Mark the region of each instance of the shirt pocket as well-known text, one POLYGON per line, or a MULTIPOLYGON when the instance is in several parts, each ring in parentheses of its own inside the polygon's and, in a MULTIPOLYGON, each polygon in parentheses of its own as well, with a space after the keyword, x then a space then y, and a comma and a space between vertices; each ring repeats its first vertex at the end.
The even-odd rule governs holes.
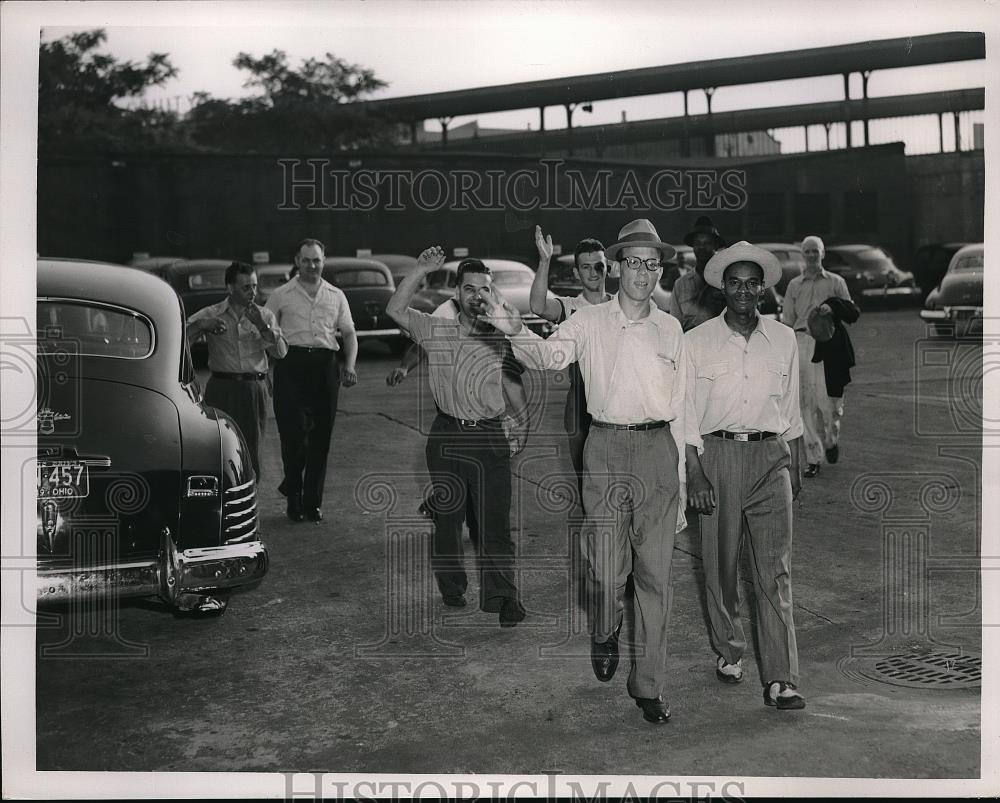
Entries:
POLYGON ((728 397, 731 393, 731 382, 727 382, 727 375, 729 371, 729 362, 719 362, 697 366, 697 383, 701 392, 709 399, 718 399, 728 397))
POLYGON ((769 360, 767 363, 766 380, 768 395, 773 396, 782 396, 787 385, 788 375, 788 366, 782 362, 769 360))
POLYGON ((245 358, 255 359, 263 355, 265 348, 264 342, 259 332, 255 326, 245 319, 239 323, 239 337, 240 355, 245 358))

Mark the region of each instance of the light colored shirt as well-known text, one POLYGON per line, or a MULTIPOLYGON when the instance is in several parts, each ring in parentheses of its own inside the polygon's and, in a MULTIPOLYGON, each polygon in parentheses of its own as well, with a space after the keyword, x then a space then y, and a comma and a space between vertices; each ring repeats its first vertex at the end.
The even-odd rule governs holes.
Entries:
POLYGON ((440 411, 455 418, 474 420, 495 418, 503 415, 507 409, 502 386, 504 370, 520 373, 506 339, 501 333, 468 334, 464 332, 456 314, 441 311, 449 306, 445 303, 431 315, 410 308, 409 312, 410 336, 427 352, 429 381, 432 394, 440 411))
POLYGON ((829 298, 834 297, 851 300, 850 294, 845 281, 841 276, 822 269, 813 277, 809 277, 804 273, 792 279, 787 286, 784 298, 781 320, 794 330, 807 331, 808 314, 829 298))
POLYGON ((703 451, 703 435, 717 430, 775 432, 789 441, 802 435, 803 427, 799 404, 798 349, 794 331, 784 324, 759 316, 757 325, 748 340, 727 325, 724 313, 685 334, 687 372, 686 415, 686 442, 703 451))
POLYGON ((683 332, 677 320, 650 303, 650 315, 638 321, 628 320, 617 296, 609 302, 580 308, 546 340, 523 327, 518 335, 511 337, 515 355, 529 368, 561 369, 578 360, 585 385, 588 411, 595 420, 615 424, 634 424, 658 421, 669 422, 678 453, 678 476, 682 484, 686 482, 685 459, 684 395, 686 383, 686 363, 683 332))
POLYGON ((274 313, 290 346, 320 347, 336 351, 340 348, 336 338, 338 328, 342 333, 355 330, 354 323, 347 299, 343 291, 322 279, 315 297, 310 296, 297 277, 271 292, 265 307, 274 313))
POLYGON ((438 306, 432 314, 433 317, 440 318, 448 318, 453 319, 458 318, 460 311, 457 301, 453 299, 449 299, 438 306))
MULTIPOLYGON (((576 311, 583 308, 593 306, 582 292, 576 296, 557 296, 556 299, 562 307, 564 321, 570 317, 576 311)), ((614 298, 613 294, 607 293, 600 303, 606 303, 614 298)))
POLYGON ((268 354, 279 359, 284 357, 287 352, 287 343, 273 313, 266 308, 261 308, 261 315, 274 334, 276 340, 272 343, 266 341, 255 325, 246 318, 245 311, 236 311, 227 299, 197 311, 187 319, 188 324, 207 319, 222 318, 226 321, 226 332, 217 335, 210 331, 205 333, 208 349, 208 366, 211 371, 234 373, 266 372, 268 368, 268 354))

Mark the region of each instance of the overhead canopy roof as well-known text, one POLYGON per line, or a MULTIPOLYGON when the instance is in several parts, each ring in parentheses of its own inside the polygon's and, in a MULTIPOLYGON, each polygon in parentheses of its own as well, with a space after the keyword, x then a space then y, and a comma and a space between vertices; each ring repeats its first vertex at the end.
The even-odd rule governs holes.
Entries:
POLYGON ((947 112, 982 110, 985 105, 985 89, 978 88, 897 96, 784 106, 619 123, 578 127, 545 131, 534 131, 456 140, 451 146, 457 150, 487 150, 525 153, 563 147, 572 142, 573 147, 600 146, 680 136, 685 132, 691 135, 762 131, 777 128, 840 122, 848 120, 882 119, 947 112))
POLYGON ((680 64, 510 84, 370 101, 363 104, 368 110, 412 121, 647 95, 695 89, 932 64, 985 58, 985 38, 983 33, 952 32, 711 60, 680 64))

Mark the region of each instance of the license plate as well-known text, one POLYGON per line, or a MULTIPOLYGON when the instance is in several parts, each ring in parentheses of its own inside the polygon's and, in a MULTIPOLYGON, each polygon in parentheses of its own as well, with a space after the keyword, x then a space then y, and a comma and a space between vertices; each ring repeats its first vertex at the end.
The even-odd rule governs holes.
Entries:
POLYGON ((88 466, 83 461, 67 460, 65 461, 51 461, 39 462, 37 466, 37 496, 39 500, 88 497, 89 491, 89 479, 88 466))

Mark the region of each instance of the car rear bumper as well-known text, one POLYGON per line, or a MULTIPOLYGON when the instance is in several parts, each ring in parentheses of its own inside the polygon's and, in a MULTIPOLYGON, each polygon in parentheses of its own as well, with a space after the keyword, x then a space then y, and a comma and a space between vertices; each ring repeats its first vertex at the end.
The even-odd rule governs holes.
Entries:
POLYGON ((983 306, 947 306, 939 310, 930 310, 924 309, 919 312, 922 319, 929 321, 964 320, 976 318, 981 318, 983 315, 983 306))
POLYGON ((379 338, 377 339, 385 338, 398 337, 402 335, 400 328, 388 328, 382 329, 364 330, 356 329, 356 335, 359 340, 379 338))
POLYGON ((861 290, 861 295, 867 298, 877 298, 888 297, 905 299, 908 298, 918 298, 922 295, 920 288, 911 286, 902 286, 890 287, 867 288, 861 290))
POLYGON ((154 560, 110 564, 91 567, 75 567, 51 569, 38 567, 36 601, 43 603, 112 596, 122 597, 158 596, 172 602, 181 594, 201 592, 218 589, 231 589, 256 583, 264 577, 268 568, 268 550, 262 541, 178 551, 173 546, 173 540, 167 534, 169 541, 154 560))

